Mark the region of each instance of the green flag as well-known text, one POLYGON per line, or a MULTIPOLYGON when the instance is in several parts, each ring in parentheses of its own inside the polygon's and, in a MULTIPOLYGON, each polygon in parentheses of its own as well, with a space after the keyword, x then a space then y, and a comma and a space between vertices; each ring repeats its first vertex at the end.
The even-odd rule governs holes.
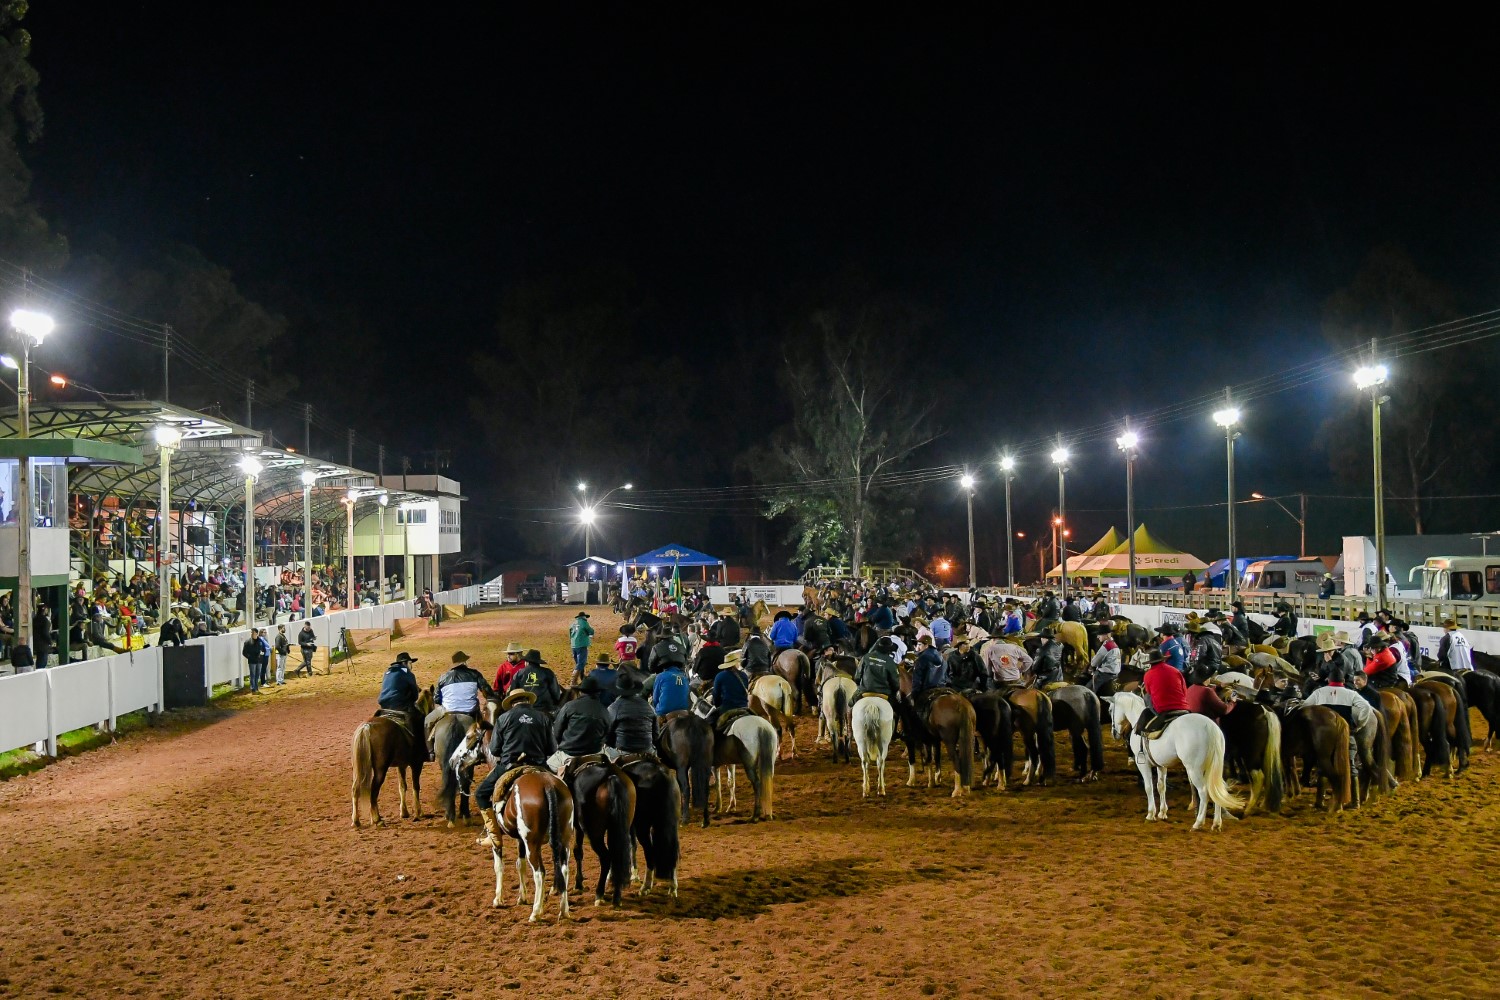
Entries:
POLYGON ((674 599, 680 604, 681 600, 680 566, 674 564, 674 572, 672 580, 672 594, 674 599))

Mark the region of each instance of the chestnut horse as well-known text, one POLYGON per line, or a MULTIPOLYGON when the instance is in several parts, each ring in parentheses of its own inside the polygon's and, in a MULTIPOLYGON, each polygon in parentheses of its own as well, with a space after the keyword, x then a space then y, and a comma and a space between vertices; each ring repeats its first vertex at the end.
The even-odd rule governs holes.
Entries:
MULTIPOLYGON (((1045 786, 1055 780, 1054 720, 1051 700, 1045 693, 1033 688, 1013 688, 1005 694, 1010 707, 1015 731, 1021 733, 1026 759, 1021 785, 1029 785, 1034 777, 1038 784, 1045 786)), ((1008 766, 1005 781, 1010 781, 1008 766)))
POLYGON ((1417 780, 1420 766, 1418 751, 1416 705, 1409 695, 1400 689, 1378 689, 1386 729, 1390 738, 1395 777, 1399 780, 1417 780))
MULTIPOLYGON (((506 836, 517 841, 519 850, 516 865, 519 885, 518 903, 527 902, 524 863, 530 864, 535 900, 528 922, 535 922, 541 915, 545 898, 545 872, 542 850, 545 842, 551 846, 554 864, 554 889, 560 896, 558 919, 568 918, 570 912, 568 895, 569 853, 567 833, 573 824, 573 800, 563 780, 545 769, 525 772, 516 779, 507 793, 503 804, 497 803, 496 815, 501 829, 506 836)), ((503 864, 500 843, 491 848, 496 881, 493 906, 502 906, 502 882, 503 864)))
POLYGON ((1325 780, 1332 789, 1328 804, 1329 815, 1340 811, 1352 801, 1351 772, 1349 756, 1350 732, 1348 723, 1332 709, 1322 705, 1304 706, 1299 705, 1283 715, 1282 766, 1288 789, 1292 796, 1298 795, 1301 789, 1294 758, 1301 757, 1304 763, 1304 779, 1313 767, 1318 772, 1315 808, 1323 808, 1325 780))
POLYGON ((775 656, 772 663, 772 671, 787 681, 791 686, 796 695, 793 714, 801 715, 805 706, 810 709, 816 706, 817 702, 811 663, 806 653, 794 648, 784 650, 775 656))
POLYGON ((359 800, 362 791, 367 791, 371 824, 378 826, 384 824, 378 809, 378 796, 390 767, 397 767, 401 818, 408 818, 407 789, 409 776, 415 819, 421 819, 420 772, 428 757, 422 730, 423 717, 432 710, 434 698, 433 688, 429 686, 419 696, 416 705, 416 718, 410 720, 416 731, 394 719, 378 715, 361 724, 354 732, 351 743, 353 780, 351 789, 352 827, 360 827, 359 800))
POLYGON ((1416 688, 1431 688, 1444 705, 1447 717, 1446 738, 1457 759, 1457 771, 1462 772, 1468 765, 1469 754, 1472 747, 1467 700, 1462 683, 1458 678, 1445 674, 1424 680, 1419 678, 1416 688))
POLYGON ((961 797, 971 792, 974 748, 975 710, 968 700, 956 692, 944 688, 930 700, 925 717, 918 710, 911 697, 912 679, 906 668, 899 668, 901 696, 895 707, 901 720, 903 739, 907 743, 909 768, 908 787, 915 784, 917 752, 921 749, 926 767, 929 788, 935 785, 941 770, 941 749, 946 744, 954 764, 954 786, 951 797, 961 797))

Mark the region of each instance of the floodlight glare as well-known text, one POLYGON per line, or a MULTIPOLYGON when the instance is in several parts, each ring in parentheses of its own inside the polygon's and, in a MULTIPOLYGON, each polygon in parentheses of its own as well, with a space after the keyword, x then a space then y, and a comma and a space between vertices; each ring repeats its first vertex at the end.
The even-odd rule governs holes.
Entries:
POLYGON ((1120 450, 1128 452, 1136 449, 1139 443, 1139 436, 1136 432, 1130 431, 1126 431, 1117 438, 1117 445, 1120 450))
POLYGON ((389 495, 383 492, 378 495, 378 503, 383 507, 388 505, 389 501, 389 495))
POLYGON ((596 510, 592 507, 586 507, 581 510, 579 515, 581 522, 585 525, 592 525, 596 519, 596 510))
POLYGON ((1388 380, 1388 370, 1386 365, 1382 364, 1363 366, 1356 370, 1353 375, 1357 388, 1364 389, 1383 384, 1388 380))
POLYGON ((1241 412, 1238 407, 1230 407, 1218 410, 1213 413, 1213 419, 1216 424, 1222 427, 1231 427, 1237 424, 1240 420, 1241 416, 1241 412))
POLYGON ((970 474, 964 474, 960 480, 961 487, 967 490, 972 489, 975 485, 976 481, 974 476, 970 474))
POLYGON ((1068 461, 1070 454, 1067 448, 1063 447, 1059 447, 1051 452, 1051 460, 1058 465, 1063 465, 1068 461))
POLYGON ((18 309, 12 312, 10 319, 11 325, 18 333, 31 338, 39 345, 54 328, 54 322, 51 316, 44 313, 23 309, 18 309))
POLYGON ((1013 471, 1016 467, 1016 461, 1014 457, 1006 456, 1000 459, 999 465, 1002 471, 1009 472, 1013 471))
POLYGON ((171 425, 158 425, 153 432, 154 438, 158 445, 164 447, 176 447, 182 439, 182 433, 178 427, 171 425))
POLYGON ((309 470, 301 472, 301 481, 304 486, 310 487, 316 484, 317 476, 315 472, 309 470))
POLYGON ((251 455, 245 455, 240 460, 238 464, 240 469, 247 477, 252 478, 257 477, 263 470, 263 465, 258 459, 251 455))

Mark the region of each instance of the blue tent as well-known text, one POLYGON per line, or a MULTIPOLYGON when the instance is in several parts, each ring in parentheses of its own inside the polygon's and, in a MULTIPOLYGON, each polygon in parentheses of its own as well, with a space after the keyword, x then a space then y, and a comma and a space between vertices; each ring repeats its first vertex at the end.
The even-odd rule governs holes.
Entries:
MULTIPOLYGON (((1228 564, 1227 558, 1220 558, 1211 563, 1204 572, 1203 579, 1208 587, 1215 588, 1227 588, 1227 583, 1225 575, 1228 564)), ((1259 561, 1294 561, 1300 557, 1286 555, 1273 555, 1269 556, 1236 557, 1237 568, 1235 576, 1236 581, 1242 577, 1249 564, 1259 561)))
POLYGON ((663 546, 634 557, 623 560, 625 567, 653 566, 658 567, 716 567, 724 565, 724 561, 685 546, 673 543, 663 546))

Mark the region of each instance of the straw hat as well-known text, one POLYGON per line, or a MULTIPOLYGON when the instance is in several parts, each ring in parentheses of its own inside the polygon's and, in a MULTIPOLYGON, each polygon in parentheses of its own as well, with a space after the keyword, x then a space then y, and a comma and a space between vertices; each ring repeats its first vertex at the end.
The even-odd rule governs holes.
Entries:
POLYGON ((1335 634, 1330 632, 1323 632, 1316 637, 1316 649, 1320 652, 1328 652, 1336 650, 1339 646, 1339 642, 1335 634))
POLYGON ((528 690, 518 688, 509 692, 501 703, 501 710, 506 711, 518 703, 524 702, 529 704, 536 702, 536 695, 528 690))

